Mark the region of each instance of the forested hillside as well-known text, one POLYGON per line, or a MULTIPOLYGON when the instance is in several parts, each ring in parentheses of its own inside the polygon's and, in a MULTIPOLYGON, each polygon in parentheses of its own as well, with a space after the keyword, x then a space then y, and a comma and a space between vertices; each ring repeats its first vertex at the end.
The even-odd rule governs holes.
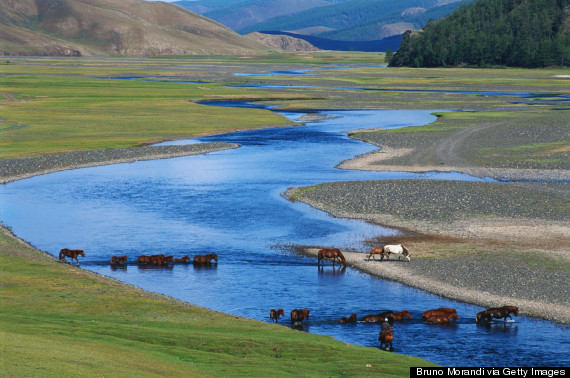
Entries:
POLYGON ((410 31, 405 34, 400 48, 391 61, 389 66, 405 66, 424 67, 470 65, 484 66, 495 65, 526 67, 568 66, 570 61, 570 11, 569 0, 479 0, 468 5, 464 4, 452 14, 437 21, 429 23, 420 31, 410 31))
POLYGON ((340 1, 351 1, 349 0, 182 0, 173 2, 175 4, 219 22, 235 30, 249 26, 278 16, 295 14, 309 9, 326 6, 337 3, 340 1))
POLYGON ((375 41, 394 36, 401 36, 407 29, 418 29, 424 26, 428 20, 440 18, 450 13, 459 6, 460 2, 473 0, 292 0, 202 0, 182 0, 173 3, 217 21, 242 34, 254 32, 281 31, 301 35, 318 37, 335 41, 375 41))
POLYGON ((428 8, 417 7, 409 8, 403 11, 398 10, 392 14, 385 12, 370 20, 354 26, 350 26, 343 29, 320 33, 318 37, 340 40, 366 40, 384 38, 396 35, 401 35, 407 30, 411 29, 413 30, 421 28, 431 20, 437 20, 451 13, 460 6, 460 2, 455 2, 445 5, 428 8))
MULTIPOLYGON (((320 27, 323 32, 314 35, 331 39, 344 40, 375 40, 393 35, 401 35, 406 29, 397 31, 391 34, 379 35, 378 30, 384 26, 400 23, 409 23, 408 28, 418 28, 423 26, 426 20, 422 23, 414 24, 417 15, 424 13, 429 9, 455 2, 455 8, 460 5, 460 0, 401 0, 397 1, 389 0, 350 0, 323 7, 315 8, 287 16, 276 17, 261 23, 254 24, 248 27, 236 29, 241 34, 256 31, 281 30, 299 33, 301 29, 320 27)), ((453 10, 453 6, 448 9, 447 14, 453 10)))

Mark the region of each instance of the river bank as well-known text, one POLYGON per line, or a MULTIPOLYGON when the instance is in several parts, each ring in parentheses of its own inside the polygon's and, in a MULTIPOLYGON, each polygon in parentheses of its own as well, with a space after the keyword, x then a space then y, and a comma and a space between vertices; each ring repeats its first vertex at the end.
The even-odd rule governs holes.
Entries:
MULTIPOLYGON (((290 199, 303 202, 337 217, 359 219, 402 230, 402 235, 385 237, 369 241, 371 248, 386 244, 403 243, 411 252, 411 262, 397 261, 367 261, 367 251, 343 251, 349 265, 364 272, 399 282, 445 297, 485 307, 516 305, 522 314, 570 324, 570 301, 567 295, 570 279, 570 229, 565 216, 568 206, 567 197, 560 193, 546 193, 526 188, 521 188, 509 183, 492 183, 421 180, 388 180, 384 181, 347 182, 329 183, 307 188, 291 188, 285 193, 290 199), (534 196, 543 206, 534 206, 530 202, 534 196)), ((317 248, 301 248, 302 253, 316 257, 317 248)))
POLYGON ((137 161, 162 159, 201 154, 227 149, 238 148, 240 145, 220 142, 198 144, 163 146, 145 146, 129 148, 83 151, 29 158, 0 161, 0 184, 6 183, 34 176, 52 173, 58 171, 121 163, 128 163, 137 161))
MULTIPOLYGON (((421 258, 422 251, 417 249, 423 247, 429 250, 429 243, 405 243, 413 252, 411 261, 393 259, 389 261, 367 260, 367 253, 342 251, 349 266, 366 273, 405 284, 440 296, 484 307, 499 307, 505 305, 515 305, 520 308, 518 313, 566 324, 570 323, 570 307, 564 290, 559 290, 568 280, 567 274, 550 272, 540 269, 518 266, 508 256, 503 262, 499 256, 486 255, 492 264, 483 264, 472 256, 449 256, 445 258, 421 258), (528 291, 528 295, 518 296, 516 292, 528 291)), ((317 257, 318 248, 305 248, 301 250, 307 255, 317 257)))

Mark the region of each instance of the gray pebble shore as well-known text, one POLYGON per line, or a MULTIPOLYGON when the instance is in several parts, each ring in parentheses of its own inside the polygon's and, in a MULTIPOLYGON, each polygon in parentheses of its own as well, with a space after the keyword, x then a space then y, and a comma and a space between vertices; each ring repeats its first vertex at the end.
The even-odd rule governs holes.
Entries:
MULTIPOLYGON (((434 230, 452 231, 461 238, 429 240, 408 244, 413 256, 410 263, 364 261, 365 251, 354 253, 346 252, 347 259, 351 254, 351 265, 365 272, 396 281, 446 297, 486 307, 511 304, 519 306, 521 313, 563 323, 570 323, 570 265, 568 261, 568 239, 552 240, 552 247, 557 249, 557 254, 546 253, 529 246, 522 248, 512 244, 480 239, 457 227, 481 220, 498 218, 508 220, 503 226, 523 226, 532 223, 547 225, 551 220, 566 227, 570 206, 565 191, 546 192, 540 188, 521 188, 509 183, 494 183, 424 180, 384 180, 380 181, 338 182, 324 184, 309 188, 289 189, 288 196, 339 217, 365 219, 389 226, 400 226, 418 232, 418 227, 432 226, 434 230), (383 219, 380 214, 393 214, 383 219)), ((370 245, 379 245, 395 242, 392 240, 375 240, 370 245)), ((429 236, 428 227, 420 231, 429 236)), ((567 188, 568 184, 558 184, 567 188)))
POLYGON ((161 146, 147 146, 128 148, 87 151, 81 151, 30 158, 0 161, 0 184, 25 178, 64 170, 82 168, 86 167, 149 160, 169 158, 206 153, 226 149, 238 148, 240 145, 221 142, 213 142, 200 144, 161 146))

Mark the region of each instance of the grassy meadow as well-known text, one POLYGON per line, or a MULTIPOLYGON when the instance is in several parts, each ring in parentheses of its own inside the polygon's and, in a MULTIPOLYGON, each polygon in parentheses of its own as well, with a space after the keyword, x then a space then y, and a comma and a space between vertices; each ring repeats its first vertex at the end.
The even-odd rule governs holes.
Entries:
MULTIPOLYGON (((478 69, 401 69, 376 67, 384 62, 382 54, 316 52, 303 54, 272 54, 260 57, 187 57, 146 59, 140 58, 13 58, 0 63, 0 107, 2 111, 0 117, 0 156, 2 160, 62 152, 137 146, 164 140, 247 129, 291 125, 288 120, 267 110, 212 107, 195 104, 201 100, 249 100, 281 105, 283 109, 373 108, 380 109, 467 109, 476 110, 501 109, 505 111, 528 109, 528 105, 516 104, 521 98, 514 96, 488 97, 475 94, 429 92, 440 90, 504 91, 566 93, 568 80, 563 78, 564 70, 478 69), (234 73, 261 72, 283 69, 321 69, 317 74, 302 76, 233 76, 234 73), (301 86, 276 89, 245 88, 243 84, 266 84, 301 86), (128 77, 153 77, 148 80, 122 80, 118 77, 128 77), (177 83, 172 80, 196 81, 192 83, 177 83)), ((537 109, 549 105, 534 105, 537 109)))
POLYGON ((215 84, 197 84, 161 83, 136 80, 121 80, 113 78, 92 78, 90 69, 82 76, 68 76, 64 74, 66 69, 62 67, 60 73, 51 75, 21 74, 2 77, 2 118, 0 122, 0 130, 4 134, 0 146, 0 159, 6 159, 50 153, 110 148, 131 147, 167 139, 178 139, 191 136, 251 128, 290 125, 289 121, 268 111, 251 109, 222 108, 198 105, 193 102, 204 98, 263 99, 266 95, 262 93, 249 94, 238 88, 228 88, 215 84))
POLYGON ((493 110, 483 110, 475 112, 456 111, 452 112, 435 112, 439 119, 432 124, 398 129, 355 132, 352 137, 383 146, 389 146, 393 148, 415 148, 420 151, 394 160, 395 164, 408 165, 438 165, 442 159, 437 152, 437 146, 455 133, 479 127, 482 131, 476 133, 462 144, 458 153, 460 157, 471 164, 481 167, 539 169, 570 169, 570 148, 568 138, 569 125, 567 111, 558 111, 546 109, 539 110, 534 107, 515 111, 493 110), (483 130, 484 126, 489 124, 498 126, 483 130))

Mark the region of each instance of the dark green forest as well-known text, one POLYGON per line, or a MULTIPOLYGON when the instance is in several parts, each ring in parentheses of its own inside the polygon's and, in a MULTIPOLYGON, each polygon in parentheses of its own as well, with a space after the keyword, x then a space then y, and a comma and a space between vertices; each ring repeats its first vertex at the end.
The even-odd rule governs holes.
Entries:
POLYGON ((353 26, 349 26, 343 29, 335 30, 318 34, 319 37, 340 40, 348 40, 350 41, 379 39, 375 31, 382 26, 394 23, 405 22, 411 23, 414 29, 418 29, 424 26, 428 21, 439 19, 451 13, 460 6, 461 2, 455 2, 446 5, 429 8, 424 12, 404 16, 401 9, 389 14, 384 10, 379 17, 375 17, 370 20, 353 26))
POLYGON ((569 0, 479 0, 474 2, 462 4, 460 8, 448 16, 433 22, 429 22, 421 31, 409 31, 405 34, 399 49, 390 62, 390 66, 435 67, 440 66, 508 66, 529 68, 555 66, 568 66, 570 61, 570 11, 569 0))

